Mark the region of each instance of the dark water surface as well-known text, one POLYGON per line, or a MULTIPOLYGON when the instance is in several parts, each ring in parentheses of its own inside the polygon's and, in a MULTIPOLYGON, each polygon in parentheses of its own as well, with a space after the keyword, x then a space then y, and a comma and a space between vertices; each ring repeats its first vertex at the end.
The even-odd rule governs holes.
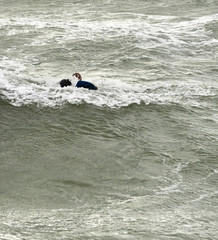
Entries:
POLYGON ((217 162, 218 118, 218 89, 217 78, 218 26, 217 1, 208 0, 202 1, 118 1, 7 1, 1 0, 0 5, 0 163, 0 239, 6 240, 43 239, 174 239, 178 240, 195 239, 217 239, 218 209, 218 166, 217 162), (71 77, 72 72, 80 72, 85 80, 95 83, 99 87, 98 92, 75 88, 76 79, 71 77), (61 89, 57 82, 63 78, 71 78, 73 83, 72 87, 61 89))

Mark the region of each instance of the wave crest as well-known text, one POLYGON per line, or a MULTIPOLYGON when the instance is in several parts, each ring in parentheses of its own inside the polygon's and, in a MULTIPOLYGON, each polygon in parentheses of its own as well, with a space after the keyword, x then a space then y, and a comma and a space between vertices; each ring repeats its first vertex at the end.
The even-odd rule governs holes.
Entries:
POLYGON ((133 104, 170 104, 177 103, 181 104, 198 105, 200 104, 199 99, 205 96, 216 96, 217 89, 198 82, 192 81, 184 83, 185 82, 167 81, 169 82, 155 81, 149 82, 145 80, 137 83, 131 82, 125 82, 118 79, 108 79, 100 80, 96 78, 94 81, 99 88, 98 92, 74 87, 60 88, 58 82, 44 81, 39 82, 29 79, 28 80, 20 79, 11 76, 7 76, 1 71, 0 80, 0 95, 14 106, 18 106, 35 104, 42 107, 55 107, 62 106, 67 103, 76 104, 76 105, 86 103, 95 105, 101 107, 119 108, 133 104))

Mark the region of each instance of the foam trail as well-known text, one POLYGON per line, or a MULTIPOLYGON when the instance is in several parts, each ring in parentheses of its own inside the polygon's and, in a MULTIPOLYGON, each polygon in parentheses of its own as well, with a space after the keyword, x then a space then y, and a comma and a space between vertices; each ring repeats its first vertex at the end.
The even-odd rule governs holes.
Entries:
POLYGON ((54 107, 62 105, 66 103, 77 104, 87 103, 102 107, 105 106, 112 108, 117 108, 131 105, 132 104, 171 104, 175 103, 184 104, 199 105, 198 101, 194 100, 204 96, 214 96, 215 92, 213 88, 204 85, 197 82, 192 81, 188 83, 162 82, 151 82, 142 84, 138 83, 126 83, 117 79, 108 81, 106 80, 102 81, 96 79, 96 84, 100 89, 97 91, 90 91, 86 89, 78 89, 74 87, 62 88, 58 85, 58 81, 56 82, 48 80, 42 80, 39 82, 33 79, 23 80, 15 75, 6 75, 2 70, 0 74, 1 81, 0 94, 13 105, 17 106, 35 104, 42 106, 47 106, 54 107))

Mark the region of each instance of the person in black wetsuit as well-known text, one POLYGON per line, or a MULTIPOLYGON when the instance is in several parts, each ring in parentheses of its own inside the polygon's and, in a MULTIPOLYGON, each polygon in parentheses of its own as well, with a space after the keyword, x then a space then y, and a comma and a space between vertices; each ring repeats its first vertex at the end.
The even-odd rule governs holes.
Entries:
MULTIPOLYGON (((79 80, 76 85, 77 88, 88 88, 90 90, 96 90, 98 89, 95 85, 90 82, 84 81, 82 81, 82 78, 80 74, 79 73, 75 73, 71 76, 75 76, 79 80)), ((60 81, 60 86, 62 87, 66 87, 72 85, 71 81, 68 79, 64 79, 60 81)))
POLYGON ((59 82, 59 83, 62 88, 65 87, 73 85, 72 84, 70 80, 68 79, 64 79, 59 82))
POLYGON ((77 82, 76 87, 78 88, 82 87, 83 88, 88 88, 90 90, 96 90, 98 89, 95 85, 90 82, 86 81, 82 81, 82 78, 80 74, 78 73, 74 73, 73 76, 77 77, 79 81, 77 82))

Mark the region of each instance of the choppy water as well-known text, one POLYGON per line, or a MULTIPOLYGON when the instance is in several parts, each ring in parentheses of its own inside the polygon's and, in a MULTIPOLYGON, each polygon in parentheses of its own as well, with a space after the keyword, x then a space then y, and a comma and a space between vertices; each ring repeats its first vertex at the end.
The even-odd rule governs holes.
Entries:
POLYGON ((217 81, 218 71, 217 63, 218 43, 218 0, 157 1, 69 1, 10 1, 0 0, 0 7, 0 200, 0 239, 9 240, 38 239, 177 239, 217 239, 218 233, 218 159, 218 85, 217 81), (85 80, 90 81, 98 86, 99 91, 92 91, 70 87, 61 89, 57 83, 63 78, 71 78, 72 72, 80 72, 85 80))

